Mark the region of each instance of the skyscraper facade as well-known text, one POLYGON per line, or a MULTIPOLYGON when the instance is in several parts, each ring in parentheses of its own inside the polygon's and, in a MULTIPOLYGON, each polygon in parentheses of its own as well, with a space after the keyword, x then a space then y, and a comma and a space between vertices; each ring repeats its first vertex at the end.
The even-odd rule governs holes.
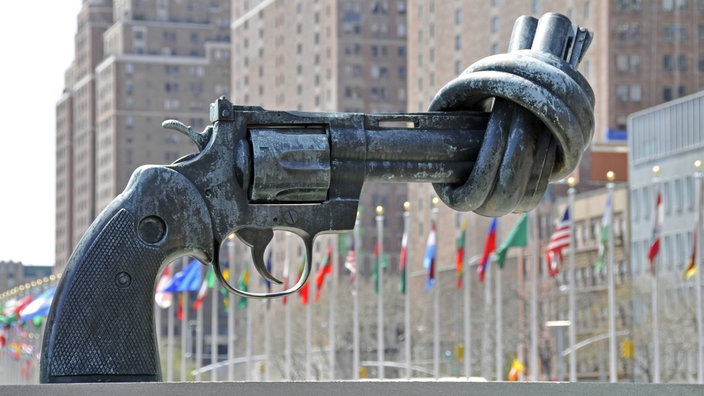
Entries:
POLYGON ((62 268, 73 248, 94 218, 125 186, 133 170, 144 163, 167 164, 197 149, 189 139, 173 131, 163 130, 160 125, 164 119, 178 119, 197 130, 203 129, 208 122, 208 105, 217 97, 230 93, 230 3, 226 1, 204 1, 172 2, 157 0, 84 1, 77 20, 76 55, 66 74, 66 88, 57 105, 57 159, 56 264, 58 271, 62 268))

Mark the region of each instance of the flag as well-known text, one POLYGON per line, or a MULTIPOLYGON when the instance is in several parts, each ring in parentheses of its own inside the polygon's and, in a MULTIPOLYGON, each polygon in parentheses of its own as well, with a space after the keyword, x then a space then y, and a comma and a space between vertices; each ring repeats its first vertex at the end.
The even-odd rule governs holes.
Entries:
MULTIPOLYGON (((230 293, 224 287, 220 287, 220 294, 225 297, 223 299, 223 304, 225 312, 229 314, 230 306, 230 301, 229 297, 230 293)), ((229 277, 230 273, 229 266, 229 262, 228 264, 228 268, 226 268, 222 271, 222 275, 225 280, 229 282, 229 277)))
POLYGON ((174 275, 172 282, 163 289, 164 292, 175 292, 196 291, 200 289, 201 281, 201 265, 199 261, 193 259, 186 268, 183 269, 174 275))
MULTIPOLYGON (((289 270, 290 262, 288 258, 288 250, 286 253, 287 256, 285 264, 283 271, 283 290, 288 290, 289 288, 289 270)), ((282 304, 286 306, 288 299, 288 295, 284 295, 282 299, 282 304)))
POLYGON ((563 259, 562 251, 570 246, 570 240, 571 232, 570 225, 569 208, 566 208, 561 221, 553 233, 548 244, 546 254, 546 259, 548 266, 548 271, 551 277, 556 277, 563 259))
POLYGON ((402 236, 401 249, 400 253, 399 266, 401 271, 400 280, 400 291, 402 294, 406 294, 406 282, 407 260, 407 252, 408 234, 408 230, 406 226, 407 222, 407 219, 404 223, 404 228, 402 236))
POLYGON ((50 308, 56 289, 55 287, 52 287, 37 296, 34 300, 21 310, 19 314, 22 319, 26 322, 34 319, 34 318, 48 315, 50 308))
POLYGON ((528 213, 523 213, 506 238, 499 247, 496 252, 497 256, 497 260, 499 268, 503 269, 506 255, 509 248, 514 247, 526 247, 528 244, 528 229, 527 225, 528 213))
MULTIPOLYGON (((265 264, 267 272, 271 274, 272 272, 272 250, 269 250, 269 254, 268 255, 266 264, 265 264)), ((267 279, 262 277, 263 281, 268 293, 271 293, 272 287, 272 282, 267 279)))
POLYGON ((331 245, 328 245, 326 255, 321 263, 317 273, 316 274, 316 289, 315 302, 319 301, 321 292, 324 281, 326 275, 332 273, 332 249, 331 245))
POLYGON ((684 277, 685 281, 690 279, 697 274, 697 269, 696 256, 697 234, 698 222, 695 222, 695 229, 693 233, 692 253, 690 259, 689 264, 685 272, 684 277))
POLYGON ((437 240, 437 236, 436 225, 434 221, 431 224, 431 230, 428 236, 424 258, 424 263, 423 261, 424 268, 428 270, 428 277, 426 285, 426 290, 430 290, 430 288, 434 285, 435 281, 435 264, 436 256, 437 240))
POLYGON ((490 226, 485 244, 484 251, 478 266, 477 271, 479 279, 479 282, 483 283, 485 278, 486 269, 488 265, 491 252, 496 251, 496 235, 497 219, 493 218, 490 226))
POLYGON ((168 264, 164 270, 156 286, 155 301, 158 307, 165 309, 169 308, 172 304, 173 294, 170 292, 165 292, 166 287, 172 282, 171 269, 172 264, 168 264))
POLYGON ((348 250, 345 261, 345 268, 350 271, 350 287, 355 291, 356 273, 357 273, 356 256, 354 241, 351 242, 349 238, 346 240, 350 241, 348 248, 348 250))
MULTIPOLYGON (((309 286, 308 288, 309 283, 307 280, 306 283, 300 288, 298 292, 301 298, 301 301, 303 305, 307 305, 308 304, 309 294, 309 286)), ((303 275, 304 268, 306 264, 305 262, 305 258, 304 258, 299 267, 299 281, 303 275)))
POLYGON ((465 251, 465 238, 467 225, 466 218, 463 216, 460 230, 460 234, 457 241, 456 264, 457 279, 456 288, 461 290, 463 279, 463 270, 465 251))
POLYGON ((183 320, 184 318, 184 312, 183 308, 184 302, 184 298, 183 294, 179 294, 178 297, 177 317, 179 320, 183 320))
POLYGON ((612 208, 612 196, 610 192, 607 198, 606 206, 602 218, 602 226, 600 234, 600 242, 598 252, 598 257, 594 269, 595 273, 599 273, 602 272, 607 244, 609 240, 610 228, 611 224, 612 208))
POLYGON ((653 220, 653 225, 651 235, 651 240, 648 253, 648 258, 650 262, 651 270, 652 275, 655 276, 656 272, 654 265, 654 258, 658 255, 660 247, 660 236, 662 228, 663 218, 663 214, 662 197, 660 192, 658 191, 656 202, 655 212, 653 220))
POLYGON ((194 302, 193 307, 195 311, 198 311, 204 300, 207 295, 207 291, 210 287, 212 289, 215 285, 215 275, 214 270, 212 266, 210 266, 205 277, 202 282, 196 299, 194 302))
POLYGON ((21 320, 22 318, 20 312, 28 305, 33 301, 34 297, 30 294, 20 299, 14 309, 14 313, 18 315, 18 319, 21 320))
POLYGON ((510 369, 508 375, 508 381, 517 381, 518 377, 521 372, 525 371, 525 366, 516 358, 514 358, 510 369))
MULTIPOLYGON (((247 293, 249 284, 249 266, 247 266, 241 275, 238 281, 238 289, 247 293)), ((238 307, 243 309, 247 307, 247 298, 240 296, 238 303, 238 307)))
POLYGON ((375 289, 375 293, 379 293, 379 271, 384 269, 387 267, 386 262, 386 258, 384 254, 379 252, 379 246, 378 241, 375 245, 374 256, 374 264, 373 277, 375 289))

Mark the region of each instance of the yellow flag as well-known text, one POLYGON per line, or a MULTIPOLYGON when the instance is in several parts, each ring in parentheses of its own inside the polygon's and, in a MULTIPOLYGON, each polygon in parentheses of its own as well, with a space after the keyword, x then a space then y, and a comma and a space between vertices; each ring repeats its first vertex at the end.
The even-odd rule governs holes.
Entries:
POLYGON ((518 379, 519 374, 525 371, 525 366, 516 358, 514 358, 512 363, 511 368, 508 374, 508 381, 517 381, 518 379))

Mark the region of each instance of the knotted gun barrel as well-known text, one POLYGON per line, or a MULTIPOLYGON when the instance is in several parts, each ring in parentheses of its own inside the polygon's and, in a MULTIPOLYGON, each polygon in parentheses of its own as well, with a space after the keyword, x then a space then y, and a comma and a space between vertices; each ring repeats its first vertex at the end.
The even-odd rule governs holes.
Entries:
POLYGON ((41 382, 161 381, 154 323, 153 300, 157 274, 166 263, 186 254, 213 265, 220 283, 233 293, 254 298, 283 296, 301 288, 310 276, 313 240, 319 233, 352 230, 364 181, 432 182, 441 198, 452 208, 494 216, 531 209, 541 197, 549 181, 561 178, 573 171, 591 138, 593 121, 593 94, 583 77, 575 69, 592 36, 583 29, 573 27, 565 17, 550 13, 539 20, 524 18, 517 23, 508 54, 493 56, 477 62, 439 92, 426 114, 363 114, 268 111, 260 107, 234 105, 223 97, 215 101, 210 107, 211 126, 199 133, 173 119, 163 123, 192 139, 199 151, 166 166, 142 166, 135 171, 124 191, 105 208, 86 231, 68 261, 48 316, 43 344, 40 373, 41 382), (264 266, 264 252, 276 229, 298 234, 306 248, 307 263, 298 282, 289 289, 265 294, 236 289, 227 283, 220 267, 218 249, 232 232, 251 247, 254 265, 261 275, 270 281, 280 283, 264 266))
POLYGON ((488 216, 500 216, 511 211, 526 211, 535 207, 546 189, 548 182, 564 178, 575 169, 593 134, 594 94, 587 81, 576 69, 591 41, 593 35, 583 28, 573 26, 567 17, 551 12, 538 19, 526 16, 519 18, 514 25, 508 53, 485 58, 470 66, 458 77, 441 89, 430 105, 430 111, 484 110, 488 100, 493 100, 490 119, 480 153, 469 177, 461 184, 433 184, 441 200, 453 209, 464 211, 473 211, 488 216))

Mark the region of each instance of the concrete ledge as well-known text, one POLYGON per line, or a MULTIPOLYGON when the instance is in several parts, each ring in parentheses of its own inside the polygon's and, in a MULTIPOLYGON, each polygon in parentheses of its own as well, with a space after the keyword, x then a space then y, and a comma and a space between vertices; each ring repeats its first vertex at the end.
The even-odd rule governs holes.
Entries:
POLYGON ((127 383, 18 385, 0 386, 0 395, 8 396, 21 395, 81 396, 148 395, 189 396, 224 395, 253 396, 272 395, 291 396, 329 395, 350 396, 371 396, 375 395, 392 396, 464 395, 481 396, 560 396, 585 395, 644 396, 693 395, 700 396, 704 394, 704 386, 699 385, 643 384, 572 383, 561 383, 459 382, 413 381, 341 381, 337 382, 244 382, 186 383, 127 383))

